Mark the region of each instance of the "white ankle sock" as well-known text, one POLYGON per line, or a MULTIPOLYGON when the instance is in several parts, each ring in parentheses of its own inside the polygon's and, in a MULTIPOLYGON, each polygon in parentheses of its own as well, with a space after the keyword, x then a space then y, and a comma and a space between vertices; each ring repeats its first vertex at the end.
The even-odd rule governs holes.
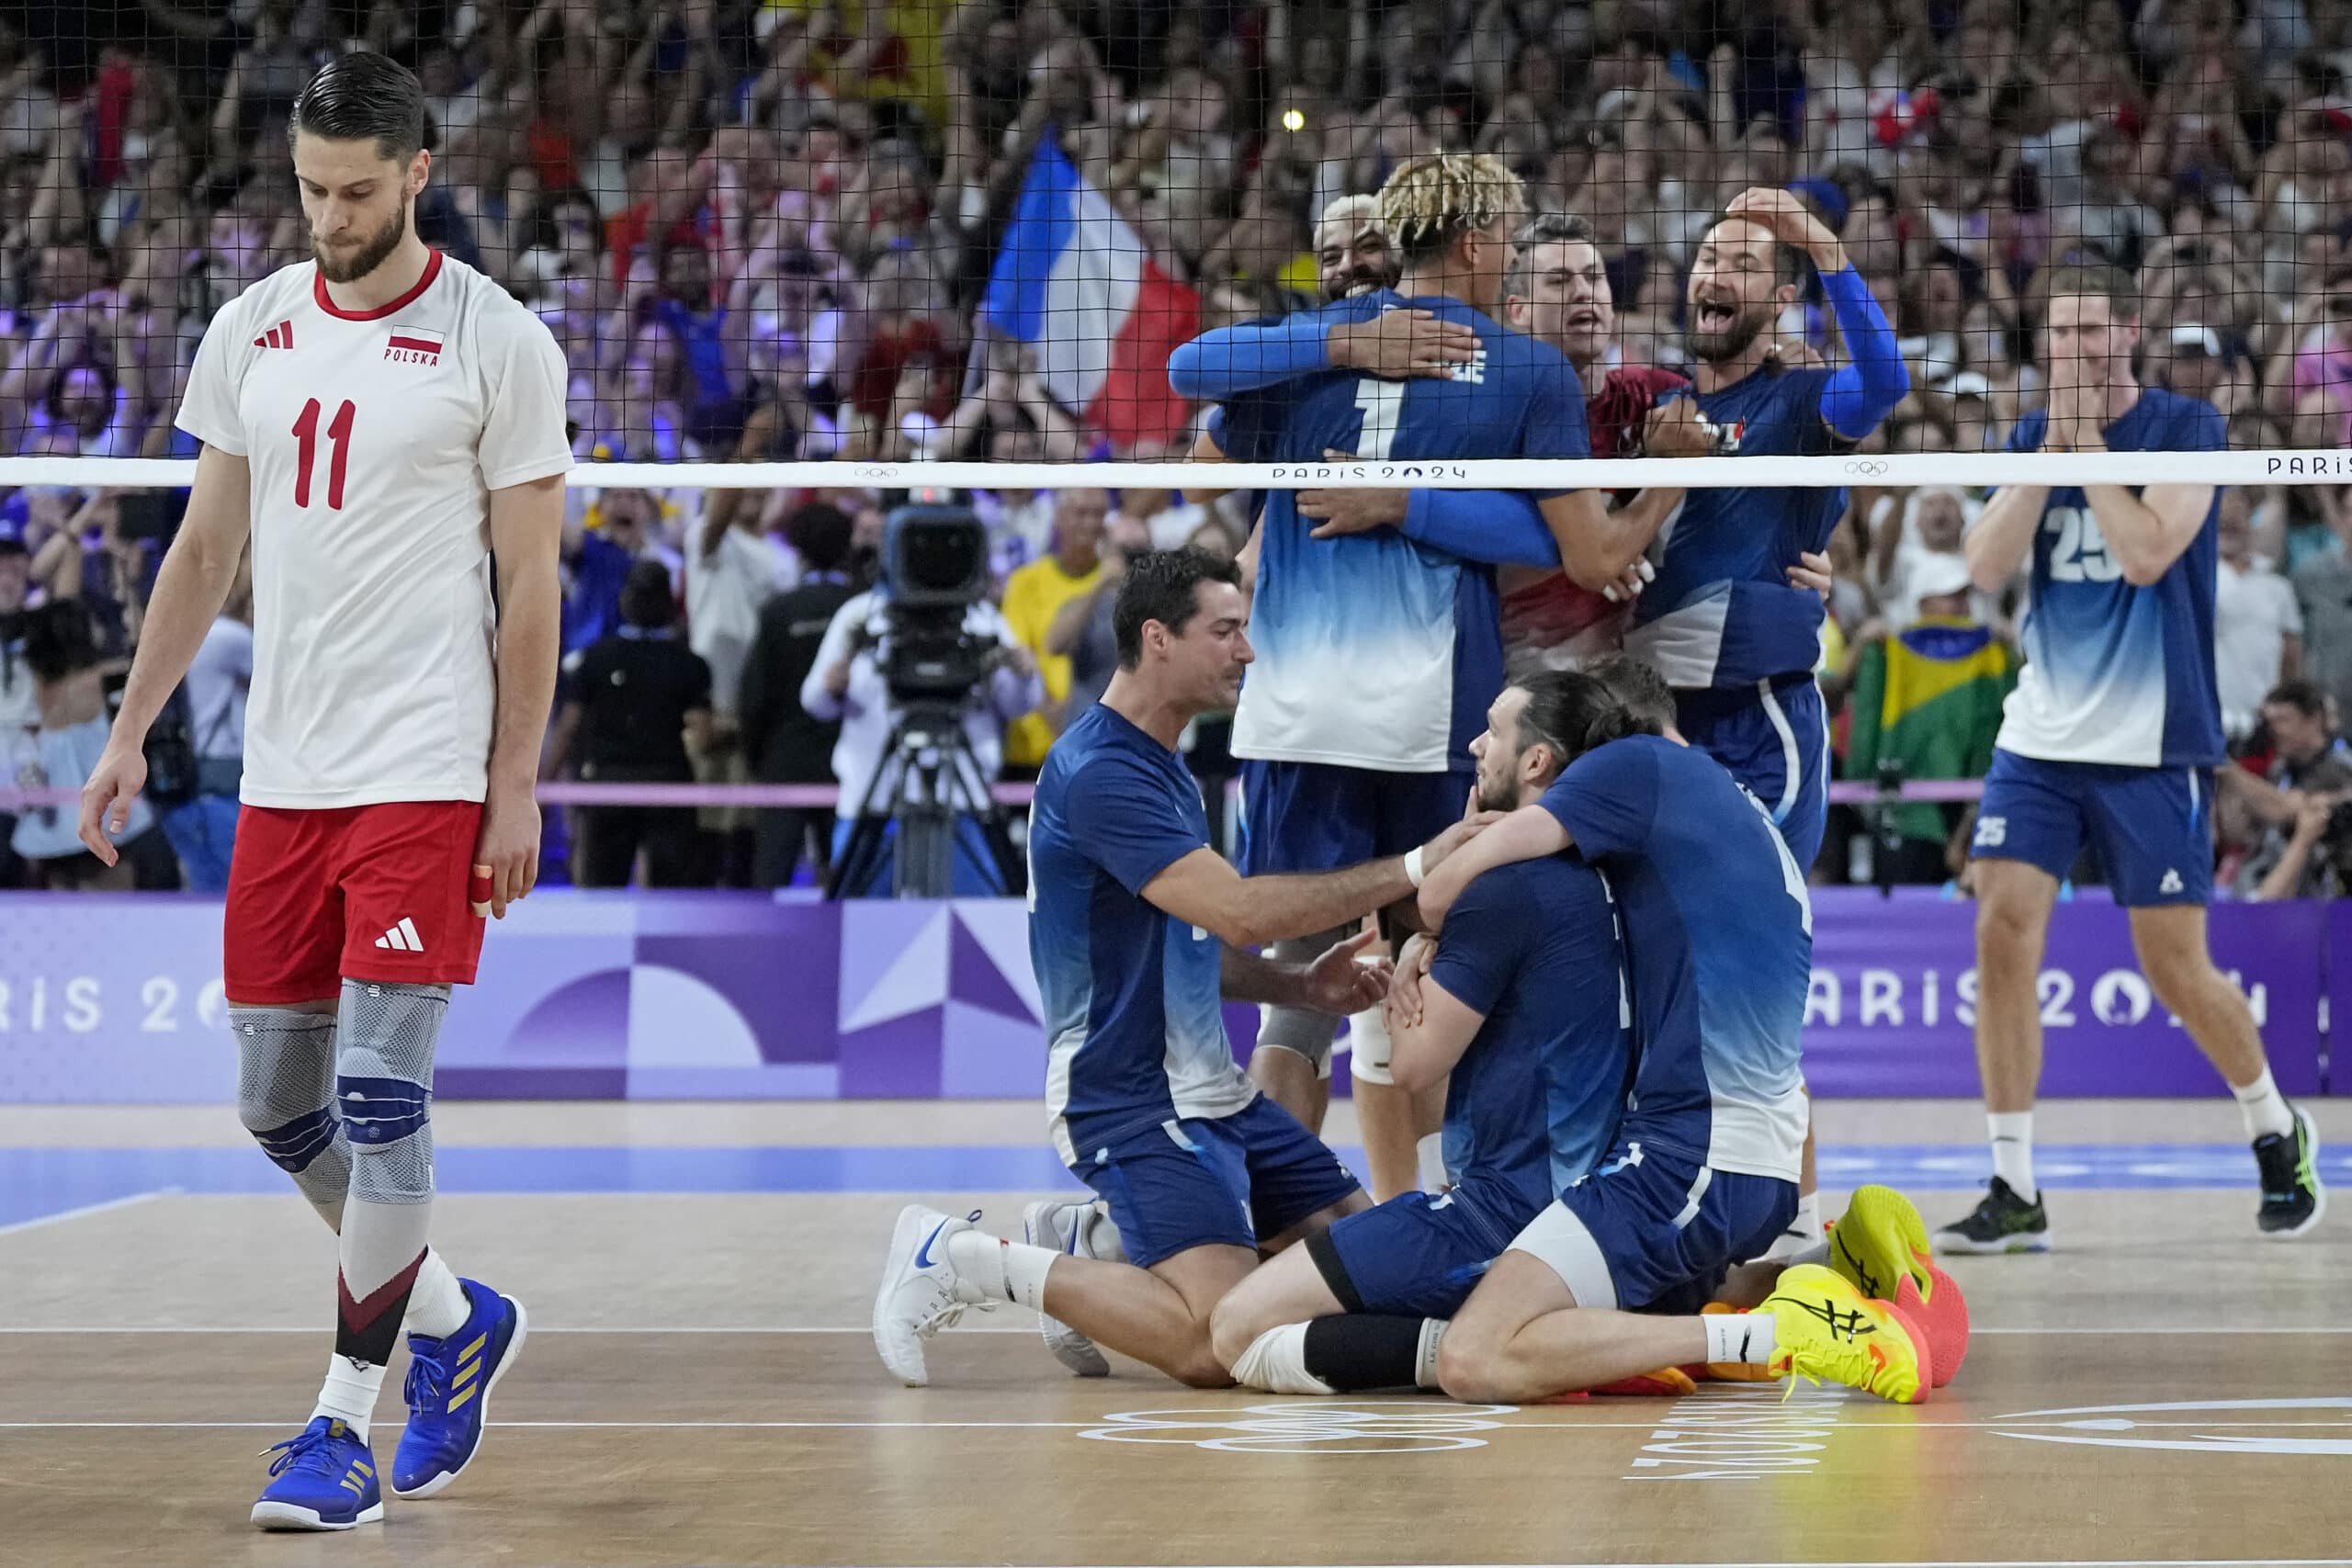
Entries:
POLYGON ((2253 1084, 2242 1088, 2232 1085, 2232 1092, 2238 1101, 2250 1142, 2270 1134, 2290 1134, 2294 1128, 2290 1108, 2277 1088, 2271 1070, 2267 1066, 2253 1084))
POLYGON ((359 1362, 343 1355, 331 1355, 329 1367, 311 1419, 324 1415, 343 1421, 364 1440, 368 1438, 371 1419, 387 1371, 383 1365, 359 1362))
POLYGON ((1236 1382, 1243 1386, 1271 1393, 1297 1395, 1334 1393, 1333 1387, 1307 1371, 1304 1359, 1307 1324, 1295 1324, 1276 1327, 1261 1335, 1247 1348, 1230 1371, 1236 1382))
POLYGON ((967 1230, 949 1236, 946 1254, 961 1279, 989 1299, 1008 1302, 1042 1313, 1046 1275, 1059 1254, 1053 1249, 1003 1240, 978 1230, 967 1230))
POLYGON ((417 1273, 408 1304, 404 1326, 408 1332, 437 1339, 446 1338, 458 1332, 471 1313, 471 1303, 457 1277, 436 1251, 428 1248, 417 1273))
POLYGON ((1707 1334, 1707 1362, 1769 1365, 1777 1345, 1777 1317, 1770 1312, 1710 1314, 1701 1319, 1707 1334))
POLYGON ((1449 1326, 1449 1320, 1430 1318, 1423 1320, 1418 1349, 1416 1368, 1416 1386, 1422 1389, 1438 1389, 1442 1386, 1438 1370, 1440 1347, 1443 1337, 1449 1326))
POLYGON ((1986 1121, 1996 1175, 2023 1201, 2030 1204, 2038 1199, 2038 1190, 2033 1174, 2032 1151, 2032 1111, 1987 1114, 1986 1121))

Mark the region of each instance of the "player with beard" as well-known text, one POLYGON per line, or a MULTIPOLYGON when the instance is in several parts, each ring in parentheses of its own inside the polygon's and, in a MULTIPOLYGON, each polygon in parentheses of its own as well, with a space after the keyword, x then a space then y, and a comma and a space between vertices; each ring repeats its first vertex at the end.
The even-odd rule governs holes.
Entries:
POLYGON ((539 829, 534 782, 557 673, 566 437, 564 357, 547 328, 490 279, 427 247, 413 231, 413 209, 429 176, 424 91, 414 74, 380 54, 339 56, 301 91, 289 119, 292 162, 316 254, 251 287, 213 317, 175 423, 204 444, 186 518, 164 562, 110 740, 83 795, 79 833, 101 861, 145 780, 142 740, 218 614, 250 540, 256 635, 240 822, 224 919, 224 984, 239 1054, 239 1117, 339 1237, 339 1309, 326 1381, 307 1427, 277 1453, 252 1522, 266 1529, 345 1529, 383 1515, 368 1425, 400 1329, 410 1329, 409 1412, 390 1479, 401 1497, 432 1496, 479 1451, 490 1392, 523 1348, 526 1316, 513 1298, 456 1275, 425 1243, 435 1188, 430 1110, 435 1047, 454 985, 473 981, 488 912, 500 916, 535 883, 539 829))
MULTIPOLYGON (((1559 570, 1558 548, 1533 506, 1517 496, 1499 502, 1494 492, 1436 491, 1417 497, 1397 490, 1309 493, 1301 509, 1322 523, 1317 536, 1329 537, 1378 526, 1412 526, 1422 542, 1469 553, 1494 548, 1498 536, 1512 541, 1502 548, 1543 563, 1498 568, 1506 666, 1514 679, 1540 669, 1577 669, 1620 648, 1634 599, 1651 573, 1645 560, 1636 581, 1592 592, 1559 570), (1506 532, 1500 520, 1516 517, 1516 526, 1506 532)), ((1589 390, 1586 413, 1595 457, 1703 456, 1715 450, 1721 434, 1695 412, 1686 377, 1649 367, 1606 367, 1616 333, 1612 292, 1594 231, 1581 217, 1545 213, 1530 221, 1516 234, 1503 319, 1508 324, 1560 348, 1589 390)), ((1828 557, 1807 550, 1788 574, 1792 584, 1826 594, 1831 584, 1828 557)))
MULTIPOLYGON (((1291 1394, 1435 1384, 1437 1337, 1488 1265, 1561 1189, 1589 1170, 1615 1132, 1631 1063, 1621 950, 1609 889, 1589 864, 1564 855, 1507 866, 1472 885, 1453 912, 1446 941, 1420 990, 1421 1016, 1392 1019, 1396 1087, 1410 1092, 1445 1086, 1445 1143, 1453 1182, 1442 1196, 1410 1191, 1346 1218, 1258 1269, 1225 1297, 1211 1317, 1212 1348, 1242 1385, 1291 1394)), ((1557 674, 1542 672, 1500 693, 1476 742, 1477 807, 1506 813, 1539 799, 1567 758, 1557 674)))
MULTIPOLYGON (((1361 194, 1337 197, 1324 208, 1313 236, 1325 300, 1336 301, 1360 292, 1393 287, 1399 276, 1394 251, 1378 223, 1376 198, 1361 194)), ((1464 329, 1448 322, 1447 337, 1461 343, 1464 329)), ((1475 352, 1475 333, 1462 345, 1475 352)))

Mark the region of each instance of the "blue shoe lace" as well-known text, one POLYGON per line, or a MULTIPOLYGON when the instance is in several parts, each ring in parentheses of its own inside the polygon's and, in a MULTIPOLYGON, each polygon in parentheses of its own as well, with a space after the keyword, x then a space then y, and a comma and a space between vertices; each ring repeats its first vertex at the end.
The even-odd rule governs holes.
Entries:
POLYGON ((267 1473, 274 1478, 290 1471, 330 1476, 339 1476, 343 1467, 328 1451, 333 1425, 323 1427, 311 1427, 293 1438, 274 1445, 263 1454, 277 1454, 267 1473))
POLYGON ((450 1368, 439 1354, 441 1347, 437 1342, 432 1350, 424 1349, 419 1341, 411 1341, 412 1361, 403 1384, 403 1397, 413 1411, 439 1410, 450 1391, 450 1368))

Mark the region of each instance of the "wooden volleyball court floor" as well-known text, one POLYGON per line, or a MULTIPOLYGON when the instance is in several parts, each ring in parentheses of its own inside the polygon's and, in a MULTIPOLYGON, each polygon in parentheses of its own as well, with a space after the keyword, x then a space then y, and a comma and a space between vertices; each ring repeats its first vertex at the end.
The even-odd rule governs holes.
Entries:
MULTIPOLYGON (((1064 1375, 1018 1312, 975 1314, 933 1344, 933 1387, 898 1388, 874 1358, 865 1322, 893 1213, 910 1196, 1015 1224, 1026 1197, 1063 1186, 1030 1105, 439 1106, 444 1190, 435 1235, 455 1265, 523 1298, 534 1323, 479 1461, 449 1493, 342 1536, 262 1536, 244 1523, 270 1445, 300 1427, 326 1358, 333 1243, 221 1109, 0 1111, 0 1562, 15 1568, 176 1564, 536 1564, 2155 1563, 2352 1561, 2352 1211, 2301 1245, 2265 1244, 2252 1231, 2251 1166, 2228 1102, 2053 1104, 2041 1117, 2042 1170, 2063 1252, 1958 1264, 1978 1333, 1958 1383, 1912 1409, 1830 1388, 1705 1385, 1692 1397, 1513 1408, 1419 1398, 1305 1400, 1185 1391, 1129 1362, 1103 1382, 1064 1375)), ((1826 1104, 1826 1189, 1886 1179, 1915 1192, 1933 1224, 1963 1211, 1984 1161, 1973 1105, 1826 1104)), ((397 1440, 403 1360, 392 1367, 375 1434, 380 1462, 397 1440)), ((2352 1190, 2352 1161, 2330 1153, 2324 1172, 2352 1190)))

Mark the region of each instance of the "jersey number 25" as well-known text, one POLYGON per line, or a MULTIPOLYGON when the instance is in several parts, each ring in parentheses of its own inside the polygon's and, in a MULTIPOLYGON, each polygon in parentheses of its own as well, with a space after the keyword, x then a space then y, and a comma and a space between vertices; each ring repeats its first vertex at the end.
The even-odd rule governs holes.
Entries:
POLYGON ((2057 535, 2049 553, 2049 577, 2052 582, 2113 581, 2122 577, 2121 566, 2111 555, 2095 517, 2084 509, 2063 507, 2050 510, 2044 516, 2042 530, 2057 535))

